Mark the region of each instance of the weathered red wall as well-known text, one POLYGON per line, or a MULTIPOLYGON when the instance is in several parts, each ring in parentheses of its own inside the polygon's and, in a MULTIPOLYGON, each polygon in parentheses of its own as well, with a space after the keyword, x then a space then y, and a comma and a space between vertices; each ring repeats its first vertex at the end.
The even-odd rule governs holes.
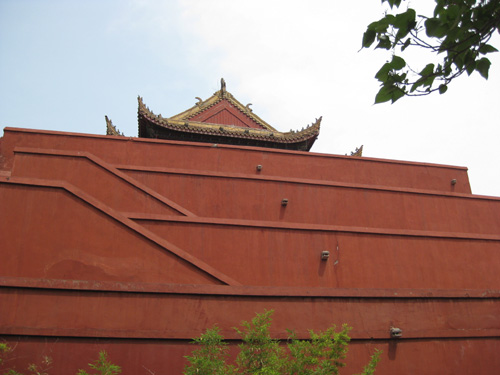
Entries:
POLYGON ((471 195, 466 168, 264 149, 36 131, 7 128, 0 142, 0 233, 2 256, 0 271, 0 335, 16 346, 16 358, 7 363, 20 367, 49 351, 54 360, 51 374, 68 374, 96 358, 98 351, 105 348, 126 373, 180 373, 192 346, 188 341, 216 322, 228 338, 237 339, 232 327, 266 309, 275 309, 273 336, 286 338, 286 328, 294 328, 300 337, 307 337, 307 329, 323 330, 334 323, 353 325, 351 346, 346 373, 359 372, 375 347, 385 350, 378 368, 381 373, 492 373, 500 371, 498 355, 500 328, 500 198, 471 195), (403 330, 403 339, 390 339, 389 327, 396 326, 403 330), (322 262, 320 253, 328 249, 331 258, 322 262))
POLYGON ((104 280, 183 283, 218 283, 219 274, 203 263, 192 259, 191 255, 136 225, 124 216, 110 210, 99 201, 82 199, 87 197, 77 190, 71 192, 57 187, 37 186, 35 180, 20 182, 11 177, 7 183, 2 183, 0 198, 3 207, 8 214, 0 215, 0 236, 4 241, 4 255, 0 267, 0 275, 25 277, 86 280, 104 280))

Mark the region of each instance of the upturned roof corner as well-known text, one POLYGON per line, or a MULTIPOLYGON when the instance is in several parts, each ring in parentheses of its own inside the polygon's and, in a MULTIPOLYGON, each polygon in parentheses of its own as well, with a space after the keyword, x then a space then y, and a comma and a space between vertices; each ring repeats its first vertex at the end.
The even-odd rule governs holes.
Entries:
POLYGON ((107 115, 105 115, 106 127, 106 135, 120 136, 124 136, 124 134, 119 131, 112 123, 111 119, 109 119, 107 115))

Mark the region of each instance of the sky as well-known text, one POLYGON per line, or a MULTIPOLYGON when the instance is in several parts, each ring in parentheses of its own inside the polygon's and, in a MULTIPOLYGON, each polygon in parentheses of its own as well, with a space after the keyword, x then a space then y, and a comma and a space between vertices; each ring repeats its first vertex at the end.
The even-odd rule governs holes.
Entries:
MULTIPOLYGON (((224 77, 229 92, 245 105, 251 102, 254 113, 280 131, 299 130, 323 116, 320 135, 311 152, 346 155, 363 144, 363 156, 468 167, 469 178, 473 194, 500 196, 500 53, 489 56, 492 63, 489 80, 485 80, 477 73, 454 80, 446 94, 415 98, 404 98, 393 104, 373 104, 379 85, 374 76, 383 63, 392 57, 386 51, 360 50, 362 36, 368 24, 382 17, 384 10, 379 0, 338 1, 324 0, 297 1, 293 0, 179 0, 165 1, 143 0, 0 0, 0 127, 15 127, 96 134, 105 134, 105 114, 126 136, 137 136, 137 95, 143 97, 145 104, 155 113, 168 118, 194 106, 197 96, 205 100, 220 88, 220 79, 224 77)), ((433 0, 419 0, 417 9, 425 12, 432 8, 433 0)), ((493 43, 500 49, 500 38, 495 36, 493 43)))

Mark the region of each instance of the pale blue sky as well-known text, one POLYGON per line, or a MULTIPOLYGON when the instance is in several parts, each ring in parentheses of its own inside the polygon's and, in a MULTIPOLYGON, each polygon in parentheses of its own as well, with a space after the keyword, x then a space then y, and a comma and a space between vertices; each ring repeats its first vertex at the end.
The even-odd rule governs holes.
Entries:
MULTIPOLYGON (((499 119, 500 57, 493 56, 489 82, 475 74, 452 84, 447 95, 402 100, 394 105, 372 105, 379 84, 372 77, 389 56, 382 51, 358 51, 366 24, 382 16, 380 0, 337 2, 324 0, 300 1, 187 0, 171 1, 136 0, 0 0, 0 127, 20 127, 100 134, 105 132, 104 115, 108 115, 116 126, 128 136, 137 136, 137 95, 141 95, 152 110, 168 118, 192 106, 196 96, 205 99, 218 90, 221 76, 226 79, 228 90, 245 104, 251 102, 255 113, 280 130, 299 129, 323 115, 322 130, 312 152, 345 154, 364 143, 364 156, 372 157, 467 166, 473 193, 500 196, 499 149, 500 129, 499 119)), ((432 5, 432 0, 418 3, 432 5)))

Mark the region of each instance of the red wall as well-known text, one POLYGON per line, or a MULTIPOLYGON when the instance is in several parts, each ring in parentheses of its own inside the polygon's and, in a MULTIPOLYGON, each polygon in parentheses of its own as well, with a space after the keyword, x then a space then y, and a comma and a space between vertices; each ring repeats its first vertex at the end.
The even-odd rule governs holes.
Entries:
POLYGON ((493 373, 500 370, 498 358, 500 323, 500 198, 472 196, 465 167, 458 167, 265 149, 38 131, 7 128, 0 142, 0 236, 3 256, 0 266, 0 335, 16 346, 16 357, 7 362, 21 370, 24 362, 50 352, 55 361, 50 374, 68 374, 92 360, 105 348, 126 373, 180 373, 192 346, 188 341, 216 322, 228 338, 237 339, 232 327, 266 309, 275 309, 273 335, 285 339, 287 328, 295 329, 300 337, 307 337, 307 329, 324 330, 332 324, 353 326, 347 373, 359 372, 375 347, 385 350, 378 368, 381 373, 493 373), (404 330, 402 339, 391 339, 389 329, 394 325, 404 330), (330 259, 321 261, 320 253, 329 250, 330 259))

